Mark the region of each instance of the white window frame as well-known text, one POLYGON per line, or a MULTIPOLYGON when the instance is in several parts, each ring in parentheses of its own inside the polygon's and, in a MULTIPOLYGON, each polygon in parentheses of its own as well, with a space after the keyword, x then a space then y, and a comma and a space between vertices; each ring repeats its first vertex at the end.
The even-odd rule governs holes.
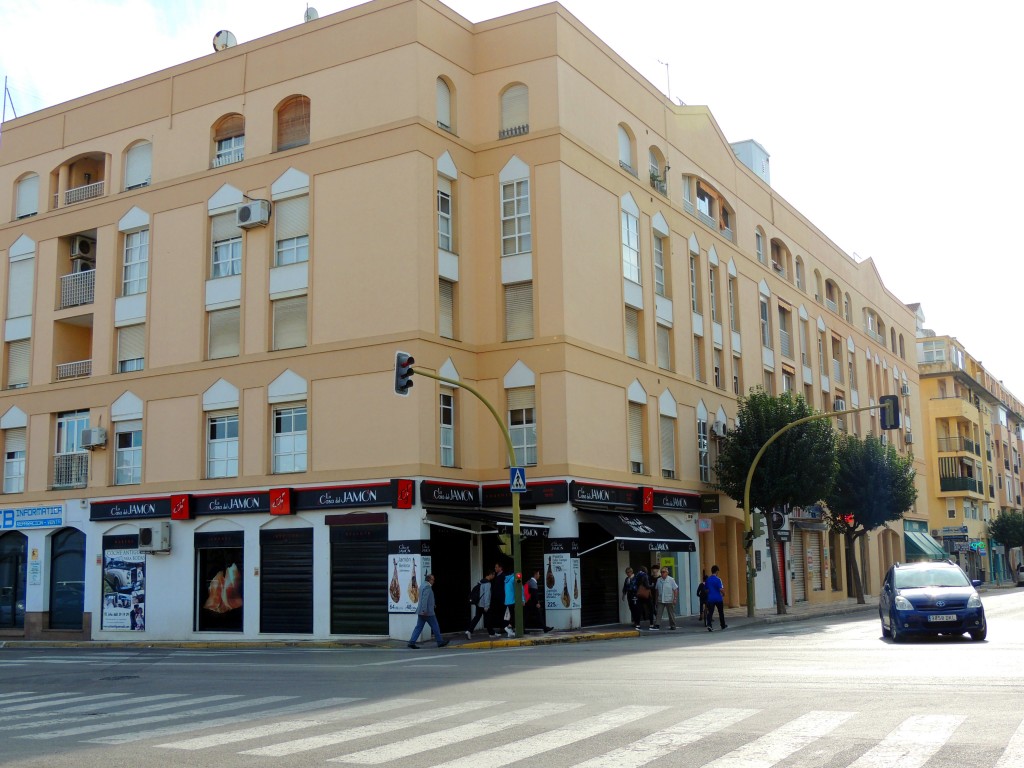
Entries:
POLYGON ((708 421, 701 419, 697 419, 697 446, 699 477, 700 481, 706 483, 710 482, 710 459, 708 437, 708 421))
POLYGON ((664 258, 664 247, 665 237, 655 234, 653 237, 653 256, 654 272, 655 294, 664 297, 667 297, 664 258))
POLYGON ((717 277, 718 267, 712 264, 709 268, 709 288, 710 302, 711 318, 713 322, 720 322, 718 311, 718 302, 717 297, 718 281, 717 277))
POLYGON ((501 192, 502 257, 528 253, 532 253, 532 241, 529 190, 529 178, 501 183, 501 192))
POLYGON ((216 141, 215 154, 213 164, 214 168, 229 164, 240 162, 244 159, 245 133, 239 135, 216 141))
POLYGON ((58 413, 55 447, 55 455, 61 455, 85 453, 86 449, 82 447, 81 438, 82 431, 89 428, 89 410, 84 410, 69 412, 58 413))
POLYGON ((660 420, 661 474, 664 479, 677 479, 676 460, 676 418, 662 414, 660 420))
MULTIPOLYGON (((537 466, 536 405, 535 407, 514 409, 510 407, 507 412, 509 433, 513 444, 514 454, 517 466, 537 466)), ((534 387, 528 387, 533 393, 535 403, 536 393, 534 387)), ((511 395, 515 390, 508 390, 507 397, 511 395)))
POLYGON ((639 239, 639 222, 637 217, 623 209, 621 213, 621 232, 622 246, 623 276, 635 283, 640 284, 639 239))
POLYGON ((770 319, 769 305, 766 297, 760 296, 760 325, 762 346, 767 349, 773 349, 772 342, 772 333, 770 319))
POLYGON ((438 249, 454 254, 453 239, 452 193, 449 182, 447 191, 442 187, 446 186, 442 182, 447 180, 439 179, 437 194, 438 249))
POLYGON ((692 311, 700 315, 700 307, 698 285, 698 257, 691 253, 689 257, 690 286, 691 304, 692 311))
POLYGON ((239 462, 239 417, 237 411, 209 413, 206 419, 206 477, 211 479, 237 477, 239 462), (217 436, 213 435, 216 427, 217 436))
POLYGON ((4 461, 3 494, 23 493, 25 482, 26 456, 26 427, 16 427, 4 431, 4 461), (16 445, 12 446, 12 442, 20 444, 20 450, 16 445))
POLYGON ((213 279, 241 274, 242 244, 242 236, 237 236, 219 241, 214 241, 212 245, 212 258, 211 275, 213 279))
POLYGON ((306 403, 292 403, 274 407, 272 414, 272 474, 282 474, 304 472, 308 469, 308 413, 306 403))
POLYGON ((122 296, 127 296, 146 293, 148 289, 148 273, 149 229, 145 228, 132 232, 125 233, 123 247, 122 296))
POLYGON ((439 398, 440 465, 444 467, 455 467, 455 398, 454 389, 447 387, 441 387, 439 398))
POLYGON ((764 238, 760 230, 755 230, 755 251, 757 259, 760 263, 765 263, 764 246, 764 238))
POLYGON ((143 444, 142 421, 137 421, 120 422, 115 425, 114 444, 115 453, 114 470, 114 485, 136 485, 142 483, 142 458, 143 444))

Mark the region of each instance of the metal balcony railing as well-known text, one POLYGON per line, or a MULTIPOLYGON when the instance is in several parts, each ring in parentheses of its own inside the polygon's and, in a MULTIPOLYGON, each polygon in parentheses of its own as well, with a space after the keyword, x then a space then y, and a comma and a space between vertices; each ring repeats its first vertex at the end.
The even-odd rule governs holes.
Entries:
POLYGON ((716 219, 708 214, 698 209, 697 212, 697 216, 700 221, 707 226, 717 231, 718 229, 718 223, 716 219))
POLYGON ((937 447, 940 452, 965 452, 972 453, 975 449, 975 445, 974 441, 962 437, 954 436, 952 437, 941 437, 937 439, 937 447))
POLYGON ((982 493, 983 484, 971 478, 965 477, 940 477, 940 491, 947 492, 964 491, 982 493))
POLYGON ((87 452, 60 454, 54 456, 53 489, 83 488, 87 485, 89 457, 87 452))
POLYGON ((865 333, 872 339, 878 343, 883 344, 885 343, 885 339, 878 333, 873 329, 869 327, 865 327, 865 333))
POLYGON ((735 242, 734 237, 734 233, 732 229, 728 227, 720 228, 721 235, 726 239, 731 242, 735 242))
POLYGON ((529 124, 524 124, 500 130, 499 133, 499 139, 504 139, 528 134, 529 130, 529 124))
POLYGON ((825 300, 825 306, 831 311, 838 314, 838 306, 836 302, 830 298, 826 297, 825 300))
MULTIPOLYGON (((64 194, 63 206, 71 205, 102 196, 104 192, 105 181, 100 181, 66 190, 64 194)), ((55 197, 55 204, 59 199, 59 193, 55 197)))
POLYGON ((61 296, 59 309, 94 303, 95 270, 68 274, 61 277, 61 296))
POLYGON ((695 213, 694 204, 691 200, 684 199, 683 204, 684 210, 691 215, 695 213))
POLYGON ((58 381, 91 376, 92 360, 84 360, 61 364, 56 365, 56 377, 58 381))
POLYGON ((665 181, 656 176, 652 175, 650 179, 650 186, 661 194, 667 196, 667 185, 665 181))
POLYGON ((237 147, 222 152, 218 152, 213 160, 212 167, 217 168, 229 164, 240 162, 244 159, 244 147, 237 147))

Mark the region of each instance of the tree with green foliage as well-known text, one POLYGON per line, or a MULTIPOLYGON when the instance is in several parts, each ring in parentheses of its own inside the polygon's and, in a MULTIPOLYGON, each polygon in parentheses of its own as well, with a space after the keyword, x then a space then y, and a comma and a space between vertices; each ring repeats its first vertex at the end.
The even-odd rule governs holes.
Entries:
MULTIPOLYGON (((837 465, 834 433, 829 418, 811 421, 790 429, 771 444, 759 462, 751 482, 750 496, 751 514, 765 514, 769 543, 775 540, 770 511, 778 508, 809 505, 826 496, 830 489, 837 465)), ((723 439, 715 466, 718 489, 742 505, 748 472, 758 452, 777 431, 798 420, 813 415, 814 411, 802 396, 787 392, 774 397, 758 387, 738 400, 737 426, 723 439)), ((786 614, 785 601, 780 598, 782 593, 775 546, 769 546, 777 613, 786 614)))
POLYGON ((869 435, 862 440, 853 435, 844 435, 837 441, 838 453, 838 472, 830 493, 824 497, 827 505, 825 518, 831 529, 844 537, 846 560, 851 574, 858 603, 864 604, 865 600, 860 572, 856 565, 855 548, 857 540, 888 522, 902 519, 904 513, 912 507, 917 495, 912 456, 901 456, 892 445, 883 443, 877 436, 869 435))
POLYGON ((1014 510, 1000 512, 997 517, 988 523, 988 536, 1004 546, 1008 555, 1010 549, 1022 547, 1022 557, 1024 557, 1024 513, 1014 510))

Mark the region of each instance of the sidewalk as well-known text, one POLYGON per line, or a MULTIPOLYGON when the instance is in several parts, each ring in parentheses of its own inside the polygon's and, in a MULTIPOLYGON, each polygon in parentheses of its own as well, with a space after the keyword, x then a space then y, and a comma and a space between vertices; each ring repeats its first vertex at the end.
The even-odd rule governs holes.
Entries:
MULTIPOLYGON (((140 640, 112 641, 106 640, 84 641, 30 641, 0 638, 0 648, 165 648, 169 649, 222 648, 231 649, 250 648, 369 648, 406 650, 407 639, 376 638, 323 640, 288 640, 274 641, 254 640, 224 641, 150 641, 140 640)), ((654 635, 686 636, 695 634, 708 635, 705 626, 694 616, 677 617, 677 630, 673 632, 664 623, 657 633, 646 629, 637 630, 626 624, 566 630, 556 630, 549 633, 529 632, 522 638, 489 639, 481 629, 471 640, 466 640, 464 632, 446 634, 450 649, 485 649, 584 642, 654 635)), ((822 604, 803 602, 788 606, 784 615, 777 614, 776 607, 756 608, 754 617, 749 617, 745 606, 725 609, 727 633, 754 626, 796 621, 819 617, 877 613, 878 596, 866 595, 864 604, 858 604, 855 598, 822 604)), ((978 589, 982 594, 1018 588, 1014 583, 984 584, 978 589)), ((436 646, 432 640, 420 642, 421 650, 432 650, 436 646)), ((720 631, 716 614, 715 633, 720 631)))

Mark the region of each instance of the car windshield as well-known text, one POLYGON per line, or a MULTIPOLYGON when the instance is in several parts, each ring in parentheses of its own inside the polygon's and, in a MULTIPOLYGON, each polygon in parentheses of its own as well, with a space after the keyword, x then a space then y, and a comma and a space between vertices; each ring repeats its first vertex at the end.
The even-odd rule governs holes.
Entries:
POLYGON ((899 589, 937 587, 965 587, 971 585, 963 571, 957 568, 928 568, 897 570, 894 575, 895 587, 899 589))

